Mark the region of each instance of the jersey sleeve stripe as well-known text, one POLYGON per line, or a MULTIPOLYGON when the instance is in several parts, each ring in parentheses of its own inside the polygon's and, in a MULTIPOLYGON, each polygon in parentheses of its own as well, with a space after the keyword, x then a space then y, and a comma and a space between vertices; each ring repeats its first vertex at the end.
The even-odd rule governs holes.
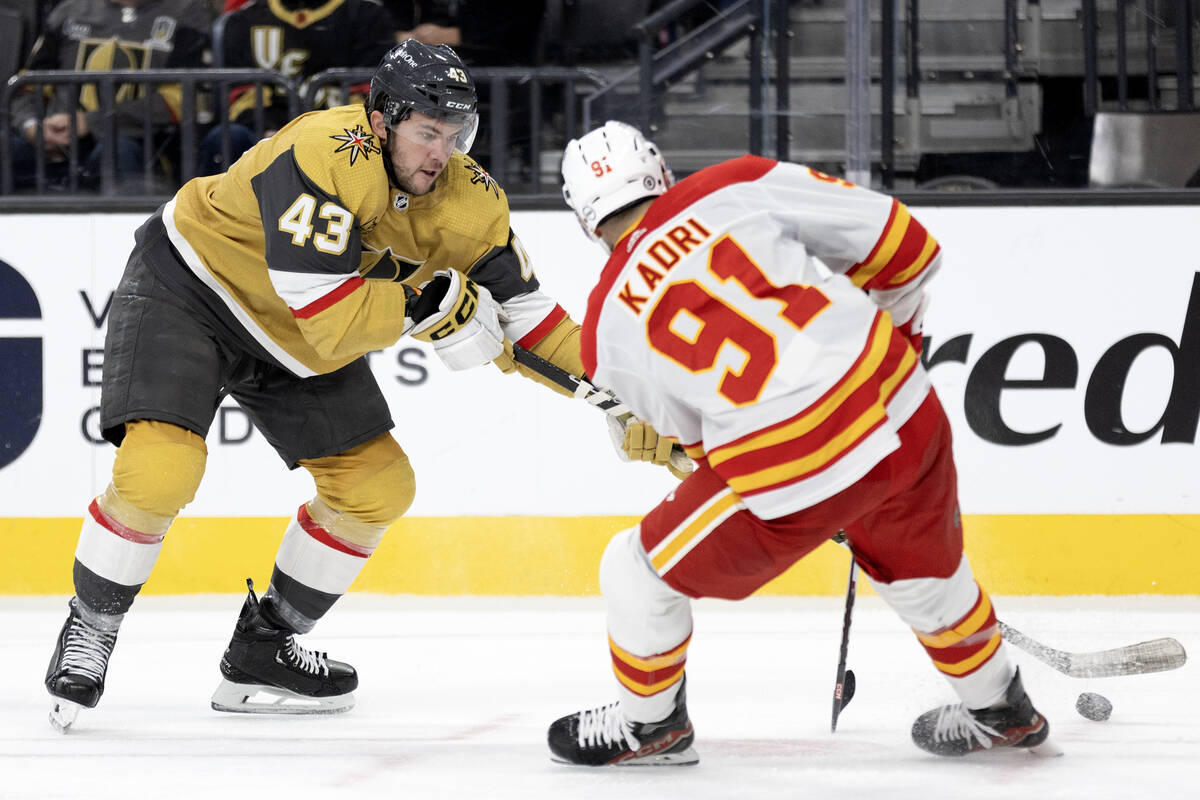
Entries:
POLYGON ((847 272, 853 283, 863 289, 890 289, 897 288, 916 279, 933 260, 940 251, 938 243, 927 231, 921 223, 911 217, 903 204, 893 200, 894 213, 885 232, 875 250, 867 259, 847 272))
POLYGON ((560 305, 556 304, 550 313, 528 333, 521 337, 517 344, 522 347, 528 349, 533 347, 549 334, 559 322, 567 316, 565 311, 560 305))
POLYGON ((906 269, 899 271, 887 281, 886 287, 878 287, 890 289, 898 288, 911 282, 924 272, 940 253, 940 246, 931 236, 927 236, 923 249, 914 262, 906 269))
POLYGON ((938 250, 938 244, 917 220, 911 220, 900 246, 891 260, 877 275, 862 287, 868 289, 884 289, 895 288, 910 281, 928 265, 938 250))
POLYGON ((874 247, 865 259, 849 269, 846 274, 857 287, 863 288, 890 262, 900 246, 911 217, 904 205, 893 199, 889 216, 874 247))
POLYGON ((293 316, 299 319, 308 319, 329 308, 352 293, 365 283, 361 277, 355 275, 338 284, 333 290, 306 304, 299 308, 289 306, 293 316))

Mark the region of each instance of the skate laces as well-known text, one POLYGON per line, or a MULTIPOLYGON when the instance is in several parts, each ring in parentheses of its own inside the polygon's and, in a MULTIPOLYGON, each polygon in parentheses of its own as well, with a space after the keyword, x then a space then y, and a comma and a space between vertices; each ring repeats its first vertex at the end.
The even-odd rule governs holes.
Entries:
POLYGON ((629 724, 619 709, 619 701, 600 708, 581 711, 579 715, 578 742, 581 747, 595 747, 600 745, 601 741, 606 745, 620 745, 627 742, 631 750, 640 747, 633 735, 629 724))
MULTIPOLYGON (((287 635, 285 643, 284 654, 287 659, 287 663, 313 675, 329 676, 327 653, 311 651, 298 644, 293 635, 287 635)), ((281 664, 285 663, 277 655, 276 660, 281 664)))
POLYGON ((116 632, 102 630, 91 625, 79 616, 74 616, 68 629, 62 657, 61 666, 68 671, 82 674, 97 681, 103 680, 108 659, 115 645, 116 632))
POLYGON ((989 750, 996 739, 1000 738, 999 732, 983 723, 961 704, 943 706, 939 711, 933 732, 933 741, 946 741, 958 739, 966 740, 968 744, 973 737, 982 747, 989 750))

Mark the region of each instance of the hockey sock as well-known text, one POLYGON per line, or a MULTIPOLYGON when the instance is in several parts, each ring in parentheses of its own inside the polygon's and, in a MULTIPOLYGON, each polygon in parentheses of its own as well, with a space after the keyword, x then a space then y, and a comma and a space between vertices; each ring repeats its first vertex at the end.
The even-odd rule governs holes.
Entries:
POLYGON ((318 498, 299 507, 285 534, 277 555, 270 586, 264 598, 271 613, 297 633, 307 633, 350 587, 386 529, 349 521, 318 498))
POLYGON ((609 643, 614 673, 621 686, 620 694, 623 711, 628 719, 644 722, 655 722, 666 717, 674 707, 675 696, 682 684, 690 636, 672 650, 646 657, 640 657, 628 652, 617 645, 610 636, 609 643))
POLYGON ((84 519, 76 550, 73 574, 76 596, 88 609, 107 615, 122 615, 128 611, 141 587, 149 577, 159 554, 170 519, 138 511, 122 500, 111 485, 105 493, 93 500, 84 519))
POLYGON ((896 581, 890 584, 872 583, 875 589, 913 630, 938 670, 948 681, 967 708, 981 709, 1002 701, 1015 670, 1008 656, 990 599, 977 583, 964 556, 955 572, 947 578, 923 578, 896 581))

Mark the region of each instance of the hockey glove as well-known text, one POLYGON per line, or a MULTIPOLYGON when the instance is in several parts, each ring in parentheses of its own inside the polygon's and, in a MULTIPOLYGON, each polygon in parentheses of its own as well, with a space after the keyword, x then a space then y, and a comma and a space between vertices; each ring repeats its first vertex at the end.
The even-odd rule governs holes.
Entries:
POLYGON ((607 416, 611 440, 622 461, 648 461, 654 464, 666 466, 675 477, 682 480, 688 476, 694 467, 692 463, 681 450, 673 455, 677 447, 670 438, 660 436, 650 424, 641 421, 630 413, 622 417, 607 416))
POLYGON ((513 343, 505 337, 503 343, 503 350, 501 354, 494 359, 492 363, 505 374, 509 374, 517 370, 516 362, 513 355, 513 343))
POLYGON ((433 279, 421 285, 419 295, 405 314, 412 322, 407 332, 417 339, 431 343, 436 353, 450 370, 464 370, 487 363, 503 353, 503 336, 497 314, 497 305, 486 288, 481 287, 456 269, 436 271, 433 279))

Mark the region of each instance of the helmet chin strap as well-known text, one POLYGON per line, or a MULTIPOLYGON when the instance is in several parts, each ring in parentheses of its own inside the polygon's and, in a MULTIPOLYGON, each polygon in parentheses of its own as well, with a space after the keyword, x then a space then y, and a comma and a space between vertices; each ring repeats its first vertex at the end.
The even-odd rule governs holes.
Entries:
POLYGON ((390 130, 387 136, 382 138, 381 147, 385 171, 392 187, 401 191, 407 191, 401 186, 395 171, 390 151, 390 130))

